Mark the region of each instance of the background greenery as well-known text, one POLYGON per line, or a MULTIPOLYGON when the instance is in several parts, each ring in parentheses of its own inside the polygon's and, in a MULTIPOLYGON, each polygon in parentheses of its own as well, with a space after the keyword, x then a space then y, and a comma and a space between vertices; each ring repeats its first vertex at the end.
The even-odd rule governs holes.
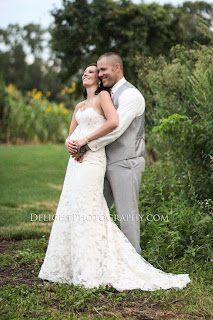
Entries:
MULTIPOLYGON (((3 112, 2 119, 2 125, 0 131, 0 135, 2 140, 8 143, 32 142, 34 143, 51 141, 52 142, 64 142, 66 137, 67 137, 72 116, 72 110, 68 110, 65 106, 63 102, 57 103, 48 101, 47 96, 42 94, 42 92, 35 89, 29 91, 24 95, 11 84, 6 87, 1 86, 0 90, 2 98, 1 103, 3 112)), ((71 88, 65 87, 66 90, 71 92, 75 90, 75 83, 73 82, 71 88)))
MULTIPOLYGON (((137 57, 139 74, 138 84, 142 89, 146 98, 146 102, 148 106, 146 110, 146 129, 148 144, 148 149, 150 148, 155 159, 159 158, 165 161, 172 161, 174 167, 182 181, 185 181, 186 186, 185 191, 188 192, 192 187, 198 196, 203 199, 212 197, 212 167, 213 145, 213 51, 212 43, 208 46, 197 44, 196 48, 188 50, 184 47, 180 45, 173 47, 170 52, 169 61, 164 57, 160 57, 156 59, 151 58, 137 57)), ((208 32, 209 38, 213 41, 212 33, 208 32)), ((203 32, 206 32, 205 25, 202 25, 203 32)))
MULTIPOLYGON (((152 165, 148 165, 144 174, 140 192, 139 209, 141 217, 141 236, 142 246, 150 260, 160 264, 162 268, 167 268, 167 261, 175 262, 176 258, 186 262, 207 262, 212 260, 211 243, 211 233, 212 223, 211 218, 213 203, 197 201, 195 194, 191 193, 190 200, 185 193, 181 181, 177 175, 172 163, 159 161, 152 165)), ((51 222, 41 221, 30 222, 34 216, 30 213, 45 214, 48 221, 50 214, 54 216, 62 187, 69 155, 64 145, 44 144, 45 145, 1 146, 0 170, 2 183, 0 192, 1 196, 1 228, 0 238, 5 239, 22 239, 36 236, 49 235, 51 222)), ((116 213, 113 208, 112 216, 116 213)))
MULTIPOLYGON (((169 4, 162 6, 155 4, 134 4, 130 1, 94 0, 65 1, 53 11, 54 23, 46 31, 38 25, 30 24, 23 27, 12 25, 0 30, 1 45, 0 56, 0 143, 0 172, 1 176, 0 223, 3 290, 2 319, 82 319, 106 317, 106 319, 134 318, 159 319, 159 314, 161 319, 212 319, 212 292, 211 281, 212 243, 213 189, 212 185, 213 169, 213 37, 212 33, 213 5, 202 1, 186 2, 177 7, 169 4), (111 290, 96 289, 88 291, 72 286, 45 284, 37 278, 47 245, 51 222, 45 221, 30 221, 32 212, 52 217, 56 211, 69 155, 64 145, 75 105, 82 99, 81 75, 86 65, 97 60, 101 53, 113 50, 123 57, 126 78, 139 88, 146 100, 146 170, 142 178, 139 203, 141 218, 141 243, 144 257, 158 268, 175 273, 188 272, 192 281, 186 289, 149 293, 137 291, 120 294, 111 290), (42 53, 48 49, 48 59, 42 53)), ((111 212, 113 218, 115 214, 114 207, 111 212)))
MULTIPOLYGON (((14 77, 13 73, 16 69, 20 70, 19 65, 14 65, 14 57, 9 61, 4 59, 4 55, 8 57, 7 52, 2 52, 0 58, 2 69, 2 78, 0 82, 0 118, 1 124, 0 141, 10 143, 31 142, 35 143, 46 142, 64 142, 67 135, 74 107, 82 97, 79 85, 84 64, 95 61, 102 52, 109 50, 117 51, 124 58, 125 74, 142 92, 146 101, 146 137, 147 153, 155 160, 171 161, 183 185, 184 190, 190 198, 192 188, 198 199, 203 200, 212 198, 213 115, 213 37, 211 29, 212 17, 212 6, 203 2, 187 2, 177 8, 170 5, 162 6, 156 5, 134 4, 130 1, 83 1, 63 1, 62 8, 52 12, 56 22, 49 28, 51 49, 55 58, 52 61, 56 78, 60 79, 57 89, 47 88, 48 82, 46 78, 44 88, 42 81, 37 83, 38 87, 26 91, 21 81, 25 81, 32 87, 27 77, 14 77), (116 19, 113 34, 109 31, 116 19), (12 78, 14 83, 8 83, 12 78)), ((34 25, 29 25, 22 28, 10 25, 7 30, 1 30, 0 34, 7 45, 10 54, 15 54, 15 49, 21 46, 23 51, 27 44, 35 56, 35 64, 42 49, 44 31, 34 25)), ((45 78, 50 69, 40 68, 41 76, 45 78)), ((26 68, 30 66, 25 60, 26 68)))
POLYGON ((192 2, 188 1, 176 7, 170 4, 162 6, 155 4, 134 4, 129 0, 116 1, 112 0, 84 0, 70 1, 66 0, 61 2, 61 7, 53 11, 54 22, 47 30, 36 24, 29 24, 22 27, 16 24, 0 30, 0 40, 2 44, 0 51, 0 70, 6 85, 13 84, 19 90, 23 92, 36 88, 44 93, 51 91, 49 99, 60 102, 62 98, 60 92, 64 84, 68 81, 78 81, 77 89, 75 97, 81 96, 81 74, 87 64, 96 61, 99 55, 106 51, 116 51, 121 55, 124 61, 125 75, 133 84, 137 84, 137 65, 135 59, 136 55, 157 57, 161 55, 168 57, 171 48, 177 44, 183 45, 188 49, 192 48, 195 42, 208 45, 210 41, 198 28, 199 18, 203 18, 209 30, 211 27, 213 10, 212 5, 203 1, 192 2))
MULTIPOLYGON (((37 278, 47 247, 49 233, 52 225, 51 219, 55 213, 60 196, 69 155, 64 145, 41 144, 43 145, 1 146, 0 170, 2 182, 0 193, 1 197, 0 207, 1 211, 0 226, 1 252, 0 256, 2 277, 1 306, 2 319, 100 319, 136 319, 140 317, 150 319, 187 319, 211 319, 213 315, 212 310, 212 274, 211 269, 212 253, 211 249, 212 241, 211 237, 212 223, 211 218, 212 202, 198 202, 193 194, 190 201, 184 192, 180 181, 176 175, 172 163, 166 163, 159 161, 152 165, 148 165, 143 176, 140 192, 139 208, 141 217, 141 236, 142 256, 156 267, 168 272, 190 274, 191 283, 183 290, 170 289, 153 292, 145 292, 138 290, 120 293, 115 290, 102 288, 87 290, 71 285, 63 285, 51 283, 45 283, 37 278)), ((115 212, 113 208, 111 214, 113 220, 115 212)))

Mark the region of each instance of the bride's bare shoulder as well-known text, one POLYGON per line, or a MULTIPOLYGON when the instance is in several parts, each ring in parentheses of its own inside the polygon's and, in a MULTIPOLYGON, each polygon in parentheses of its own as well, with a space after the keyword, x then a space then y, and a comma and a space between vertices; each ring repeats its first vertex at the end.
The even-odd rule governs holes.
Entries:
POLYGON ((78 103, 75 107, 75 111, 78 111, 79 108, 80 110, 81 106, 82 108, 85 103, 85 101, 82 101, 78 103))
POLYGON ((110 97, 110 95, 109 91, 105 90, 102 90, 98 95, 101 99, 104 98, 105 98, 108 97, 106 98, 110 97))

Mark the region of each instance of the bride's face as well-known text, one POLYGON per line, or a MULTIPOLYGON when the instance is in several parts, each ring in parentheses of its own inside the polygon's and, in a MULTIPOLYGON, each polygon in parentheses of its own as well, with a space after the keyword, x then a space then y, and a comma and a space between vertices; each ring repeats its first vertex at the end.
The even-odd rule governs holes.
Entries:
POLYGON ((90 66, 86 68, 82 77, 83 85, 83 86, 87 88, 88 87, 95 85, 99 86, 98 85, 99 80, 98 76, 97 67, 95 66, 90 66))

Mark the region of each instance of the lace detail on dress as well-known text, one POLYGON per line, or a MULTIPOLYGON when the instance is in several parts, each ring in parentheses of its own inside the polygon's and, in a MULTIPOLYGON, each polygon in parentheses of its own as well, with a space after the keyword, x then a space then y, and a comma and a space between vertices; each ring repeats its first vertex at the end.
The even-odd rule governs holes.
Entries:
MULTIPOLYGON (((134 289, 148 290, 167 289, 172 287, 181 288, 185 287, 190 280, 188 274, 177 275, 169 274, 155 268, 139 255, 126 237, 111 218, 109 212, 103 193, 104 178, 106 167, 105 147, 95 152, 91 151, 86 152, 82 163, 76 162, 71 156, 69 160, 62 191, 51 232, 48 246, 45 258, 39 274, 40 278, 55 282, 67 283, 71 283, 82 286, 86 288, 91 288, 108 285, 113 287, 119 291, 134 289)), ((70 139, 76 139, 84 136, 96 130, 107 120, 95 110, 91 108, 88 108, 83 111, 78 110, 76 117, 79 125, 73 133, 70 139)))

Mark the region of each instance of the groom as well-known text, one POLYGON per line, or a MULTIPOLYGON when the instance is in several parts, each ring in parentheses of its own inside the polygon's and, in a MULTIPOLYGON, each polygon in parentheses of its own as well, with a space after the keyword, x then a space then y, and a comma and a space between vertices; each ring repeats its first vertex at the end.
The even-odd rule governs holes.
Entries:
POLYGON ((110 87, 112 101, 117 111, 119 118, 119 124, 116 129, 104 136, 88 143, 88 149, 95 151, 106 145, 107 164, 104 187, 104 196, 110 209, 114 201, 121 230, 131 243, 139 254, 141 254, 140 241, 140 223, 138 207, 139 191, 142 174, 145 169, 145 161, 144 157, 145 151, 145 139, 144 120, 145 102, 143 97, 137 88, 125 80, 123 73, 123 64, 120 56, 113 52, 109 52, 100 56, 97 62, 98 73, 105 87, 110 87))

